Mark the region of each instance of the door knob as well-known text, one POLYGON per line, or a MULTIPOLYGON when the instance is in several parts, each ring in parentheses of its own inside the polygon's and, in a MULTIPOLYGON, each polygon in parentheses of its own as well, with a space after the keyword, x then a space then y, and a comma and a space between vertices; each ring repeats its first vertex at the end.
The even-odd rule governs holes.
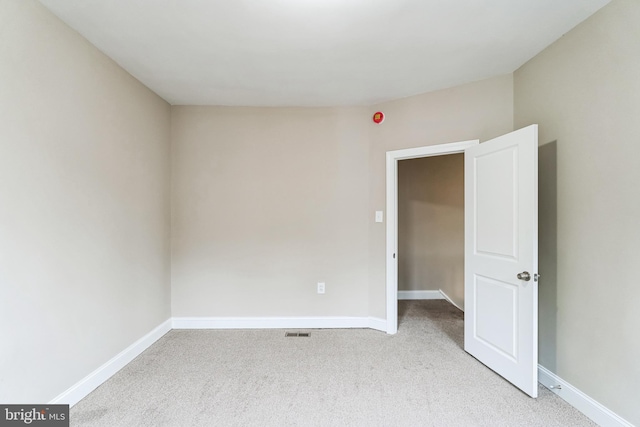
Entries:
POLYGON ((521 273, 519 273, 517 274, 517 278, 520 280, 529 281, 531 278, 531 276, 529 272, 525 271, 521 273))

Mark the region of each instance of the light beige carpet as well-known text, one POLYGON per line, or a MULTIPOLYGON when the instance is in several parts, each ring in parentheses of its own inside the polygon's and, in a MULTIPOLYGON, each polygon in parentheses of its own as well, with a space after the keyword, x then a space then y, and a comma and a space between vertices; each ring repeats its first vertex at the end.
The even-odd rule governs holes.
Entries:
POLYGON ((309 338, 285 338, 285 330, 217 330, 171 331, 117 374, 71 409, 71 426, 82 426, 427 426, 591 426, 595 424, 541 385, 538 399, 531 399, 463 351, 463 314, 444 300, 426 301, 402 301, 399 305, 399 333, 393 337, 374 330, 312 330, 309 338))

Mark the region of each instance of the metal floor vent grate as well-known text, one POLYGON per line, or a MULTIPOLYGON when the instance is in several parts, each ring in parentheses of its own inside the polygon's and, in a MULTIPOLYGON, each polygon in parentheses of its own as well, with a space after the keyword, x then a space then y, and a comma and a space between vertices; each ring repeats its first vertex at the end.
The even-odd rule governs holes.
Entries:
POLYGON ((286 332, 285 335, 285 337, 310 337, 310 333, 306 332, 286 332))

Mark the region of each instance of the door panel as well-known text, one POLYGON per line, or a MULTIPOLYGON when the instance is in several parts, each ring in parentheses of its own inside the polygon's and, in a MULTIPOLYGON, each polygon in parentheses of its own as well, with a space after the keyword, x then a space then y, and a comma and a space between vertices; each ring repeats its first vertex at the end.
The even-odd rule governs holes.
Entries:
POLYGON ((475 185, 476 215, 477 220, 475 246, 476 244, 476 253, 511 258, 517 258, 517 252, 517 171, 515 170, 518 146, 482 155, 475 159, 475 185), (496 197, 499 193, 500 197, 496 197))
POLYGON ((533 125, 467 149, 465 155, 465 350, 531 396, 537 397, 537 283, 534 278, 537 272, 537 125, 533 125), (518 279, 517 274, 529 272, 531 280, 518 279))
POLYGON ((475 276, 475 304, 476 326, 474 332, 474 338, 483 341, 488 346, 517 361, 517 347, 516 343, 517 325, 517 310, 518 288, 509 283, 498 281, 484 276, 475 276))

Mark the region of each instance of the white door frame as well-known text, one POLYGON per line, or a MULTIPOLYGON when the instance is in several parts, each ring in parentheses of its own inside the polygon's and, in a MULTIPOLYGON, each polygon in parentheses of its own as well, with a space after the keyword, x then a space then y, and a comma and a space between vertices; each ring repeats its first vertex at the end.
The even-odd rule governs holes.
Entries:
POLYGON ((398 190, 397 169, 398 161, 402 160, 459 153, 463 153, 466 148, 478 145, 480 140, 471 140, 466 141, 405 149, 386 152, 386 209, 387 213, 386 236, 386 314, 387 334, 397 334, 398 316, 397 307, 398 277, 397 261, 398 231, 398 217, 397 210, 398 190))

